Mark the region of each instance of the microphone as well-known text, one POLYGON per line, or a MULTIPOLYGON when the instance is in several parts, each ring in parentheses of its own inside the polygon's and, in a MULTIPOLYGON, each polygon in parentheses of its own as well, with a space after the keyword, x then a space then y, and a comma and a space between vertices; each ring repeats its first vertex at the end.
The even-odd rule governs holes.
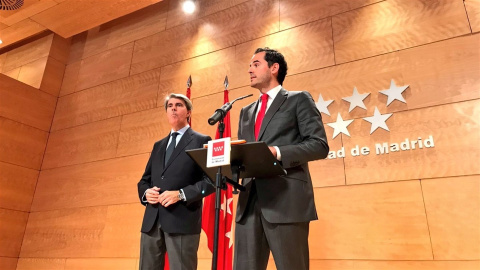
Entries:
POLYGON ((211 125, 214 125, 219 121, 225 117, 227 113, 232 107, 233 103, 239 100, 249 97, 253 96, 253 94, 248 95, 244 96, 243 96, 236 99, 231 102, 229 102, 225 103, 222 107, 216 110, 212 116, 208 119, 208 123, 211 125))

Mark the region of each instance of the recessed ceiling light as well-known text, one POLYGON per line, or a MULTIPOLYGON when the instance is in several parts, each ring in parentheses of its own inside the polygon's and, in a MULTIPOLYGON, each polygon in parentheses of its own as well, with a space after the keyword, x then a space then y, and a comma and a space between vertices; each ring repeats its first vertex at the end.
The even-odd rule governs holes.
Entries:
POLYGON ((183 2, 183 11, 188 14, 192 14, 195 10, 195 1, 191 0, 187 0, 183 2))

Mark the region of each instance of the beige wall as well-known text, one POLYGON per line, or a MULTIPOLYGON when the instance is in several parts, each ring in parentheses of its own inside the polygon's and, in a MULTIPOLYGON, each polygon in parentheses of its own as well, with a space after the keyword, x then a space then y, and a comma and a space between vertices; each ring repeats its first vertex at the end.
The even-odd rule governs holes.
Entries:
MULTIPOLYGON (((478 269, 480 265, 480 148, 480 87, 479 16, 478 1, 446 0, 329 1, 259 0, 199 1, 199 12, 189 16, 182 14, 177 0, 165 1, 73 37, 43 162, 36 170, 40 172, 16 269, 136 269, 139 253, 139 230, 143 211, 136 194, 136 184, 142 173, 153 143, 166 135, 169 129, 161 103, 168 92, 185 93, 187 76, 192 75, 193 129, 214 136, 215 128, 208 125, 206 120, 223 101, 223 78, 228 75, 230 83, 230 99, 258 91, 248 86, 247 66, 255 48, 267 45, 285 53, 290 69, 284 85, 288 90, 309 90, 316 101, 321 93, 325 100, 335 100, 329 107, 330 115, 322 114, 324 124, 336 122, 338 113, 344 120, 355 120, 348 127, 350 137, 342 134, 332 139, 333 129, 325 124, 331 151, 346 150, 346 157, 318 161, 310 163, 319 220, 311 223, 310 251, 311 269, 478 269), (374 151, 377 143, 398 143, 430 137, 434 139, 434 147, 378 154, 374 151), (410 85, 403 94, 406 104, 396 100, 387 106, 387 96, 378 92, 389 88, 392 79, 399 85, 410 85), (370 134, 371 124, 361 118, 373 116, 375 106, 382 114, 393 113, 386 123, 390 131, 379 129, 370 134), (354 86, 361 93, 371 93, 365 100, 366 110, 356 108, 349 113, 349 103, 341 99, 352 95, 354 86), (353 157, 349 151, 357 146, 370 148, 370 154, 353 157)), ((199 269, 210 269, 211 257, 202 234, 199 269)), ((236 135, 239 109, 254 99, 239 101, 232 111, 232 135, 236 135)))

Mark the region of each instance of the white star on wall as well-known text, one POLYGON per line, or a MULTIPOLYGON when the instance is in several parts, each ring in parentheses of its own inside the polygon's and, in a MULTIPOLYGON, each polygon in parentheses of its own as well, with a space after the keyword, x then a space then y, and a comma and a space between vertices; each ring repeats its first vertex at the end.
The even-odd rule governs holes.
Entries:
POLYGON ((374 115, 372 117, 368 117, 362 118, 366 121, 371 123, 371 127, 370 134, 371 134, 379 127, 387 131, 389 131, 389 129, 387 125, 386 126, 386 121, 390 116, 391 118, 392 114, 380 114, 380 113, 377 107, 375 107, 374 115))
POLYGON ((350 135, 348 131, 347 126, 351 124, 354 120, 343 120, 340 114, 339 112, 335 123, 328 123, 326 124, 334 129, 333 138, 331 139, 334 139, 338 134, 342 133, 348 136, 350 136, 350 135))
POLYGON ((350 103, 349 112, 351 112, 355 107, 359 107, 365 109, 366 111, 366 107, 363 101, 370 93, 363 94, 359 94, 357 88, 355 87, 354 86, 353 95, 349 97, 343 98, 342 99, 350 103))
POLYGON ((400 86, 396 86, 396 85, 393 79, 392 78, 390 88, 385 90, 379 91, 381 93, 388 96, 387 102, 387 106, 395 100, 398 100, 404 103, 407 103, 403 97, 402 94, 409 86, 409 85, 400 86))
POLYGON ((334 103, 334 100, 330 100, 326 101, 324 100, 321 94, 320 93, 318 101, 316 104, 315 102, 316 106, 320 112, 326 114, 330 116, 329 109, 328 111, 328 107, 333 101, 334 103))

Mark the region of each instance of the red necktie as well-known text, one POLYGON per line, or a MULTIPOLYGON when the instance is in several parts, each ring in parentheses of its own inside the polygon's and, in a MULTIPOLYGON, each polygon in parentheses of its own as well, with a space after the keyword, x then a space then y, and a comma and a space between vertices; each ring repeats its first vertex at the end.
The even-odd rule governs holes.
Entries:
POLYGON ((263 119, 264 118, 267 107, 268 100, 268 96, 267 94, 263 94, 261 97, 262 102, 260 110, 257 116, 257 118, 255 124, 255 139, 258 140, 258 138, 259 134, 263 119))

